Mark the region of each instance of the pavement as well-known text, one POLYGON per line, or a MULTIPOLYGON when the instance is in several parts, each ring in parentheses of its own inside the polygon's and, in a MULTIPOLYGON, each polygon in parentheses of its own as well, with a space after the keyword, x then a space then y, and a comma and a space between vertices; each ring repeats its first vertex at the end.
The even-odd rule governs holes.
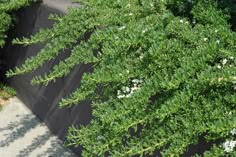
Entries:
POLYGON ((16 97, 10 99, 9 104, 4 107, 2 111, 0 111, 0 157, 75 157, 77 156, 68 149, 64 147, 63 144, 56 136, 52 135, 50 131, 44 123, 40 122, 34 114, 16 97))

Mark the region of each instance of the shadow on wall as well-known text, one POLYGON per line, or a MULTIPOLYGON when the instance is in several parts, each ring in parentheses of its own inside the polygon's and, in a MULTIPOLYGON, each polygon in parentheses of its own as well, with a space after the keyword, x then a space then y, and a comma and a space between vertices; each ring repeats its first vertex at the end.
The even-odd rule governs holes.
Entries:
MULTIPOLYGON (((85 65, 81 64, 74 68, 68 76, 57 80, 55 83, 51 83, 47 86, 32 86, 30 82, 35 75, 42 75, 49 71, 56 64, 61 60, 63 60, 70 55, 70 50, 65 50, 54 60, 47 62, 44 66, 29 74, 24 75, 11 78, 12 79, 6 79, 7 83, 12 86, 17 90, 18 96, 39 119, 45 122, 52 132, 56 135, 63 141, 65 140, 67 132, 69 126, 74 125, 86 125, 92 120, 90 101, 84 101, 79 104, 67 109, 60 109, 58 104, 61 99, 65 97, 79 87, 81 78, 84 73, 93 71, 91 65, 85 65)), ((58 5, 53 6, 53 3, 46 3, 49 1, 46 1, 21 10, 18 13, 18 21, 15 28, 9 31, 9 37, 6 45, 0 53, 0 57, 5 59, 7 63, 4 68, 4 73, 8 70, 20 65, 28 58, 37 54, 43 46, 39 44, 24 47, 11 44, 12 39, 17 38, 28 37, 34 34, 43 28, 48 28, 53 26, 53 22, 48 20, 49 14, 65 14, 61 7, 63 6, 65 11, 68 6, 72 5, 70 1, 66 0, 62 0, 64 4, 57 8, 58 5)), ((73 148, 73 150, 79 157, 83 148, 81 147, 77 148, 73 148)), ((58 3, 62 2, 61 0, 58 3)))
MULTIPOLYGON (((19 147, 15 148, 19 153, 15 156, 18 157, 23 157, 30 156, 32 152, 36 151, 38 150, 39 151, 34 154, 36 155, 37 153, 37 157, 43 157, 47 156, 58 157, 64 156, 62 157, 71 157, 73 156, 67 149, 63 147, 61 142, 59 142, 57 138, 51 134, 48 130, 44 132, 41 130, 43 132, 37 133, 40 135, 34 136, 33 135, 33 140, 28 140, 26 141, 30 143, 20 143, 19 147)), ((18 120, 10 123, 5 127, 0 128, 0 133, 1 137, 0 144, 0 151, 5 151, 9 150, 9 147, 15 147, 10 144, 12 144, 18 140, 21 140, 22 138, 27 139, 26 135, 27 136, 32 136, 32 132, 31 131, 37 128, 42 127, 46 127, 41 124, 37 118, 32 115, 21 115, 23 116, 18 116, 18 120)), ((11 156, 11 152, 9 152, 10 157, 11 156)))

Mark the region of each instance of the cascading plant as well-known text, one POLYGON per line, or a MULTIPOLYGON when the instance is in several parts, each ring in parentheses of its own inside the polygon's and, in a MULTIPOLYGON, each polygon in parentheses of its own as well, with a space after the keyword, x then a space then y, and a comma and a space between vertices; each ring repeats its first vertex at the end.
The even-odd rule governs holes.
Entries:
POLYGON ((21 8, 27 6, 32 2, 36 0, 0 0, 0 34, 0 48, 4 46, 5 42, 5 40, 7 36, 6 34, 15 18, 14 14, 15 12, 16 11, 21 8))
POLYGON ((69 107, 86 99, 92 100, 93 114, 94 118, 88 126, 70 127, 68 135, 68 145, 82 145, 84 149, 82 155, 86 157, 99 156, 110 156, 119 157, 156 155, 158 151, 163 156, 181 156, 188 151, 189 146, 196 145, 201 138, 212 144, 212 148, 204 150, 204 154, 194 154, 208 157, 225 156, 236 156, 236 140, 235 136, 236 120, 236 65, 236 39, 235 26, 232 21, 235 16, 236 4, 234 0, 223 1, 219 0, 123 0, 78 0, 82 4, 80 8, 69 9, 68 14, 63 17, 53 16, 57 21, 53 28, 42 30, 33 37, 13 40, 15 44, 28 45, 38 43, 46 43, 45 47, 35 56, 28 59, 21 66, 9 71, 6 76, 10 77, 31 72, 40 67, 47 61, 52 60, 66 48, 71 49, 71 56, 63 60, 50 71, 42 76, 37 76, 32 80, 32 84, 46 84, 69 74, 74 67, 81 63, 92 63, 95 71, 83 75, 81 87, 60 102, 60 107, 69 107), (91 33, 89 40, 85 37, 87 32, 91 33), (78 38, 82 40, 78 45, 78 38))

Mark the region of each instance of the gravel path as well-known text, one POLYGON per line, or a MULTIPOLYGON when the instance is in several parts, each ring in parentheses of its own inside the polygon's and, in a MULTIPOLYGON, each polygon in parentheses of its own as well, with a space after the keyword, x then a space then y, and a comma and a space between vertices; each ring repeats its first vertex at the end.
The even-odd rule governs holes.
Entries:
POLYGON ((40 122, 24 104, 16 97, 15 97, 10 100, 8 105, 4 107, 2 111, 0 111, 0 156, 3 157, 76 157, 71 151, 64 147, 62 143, 56 136, 52 135, 46 125, 40 122))

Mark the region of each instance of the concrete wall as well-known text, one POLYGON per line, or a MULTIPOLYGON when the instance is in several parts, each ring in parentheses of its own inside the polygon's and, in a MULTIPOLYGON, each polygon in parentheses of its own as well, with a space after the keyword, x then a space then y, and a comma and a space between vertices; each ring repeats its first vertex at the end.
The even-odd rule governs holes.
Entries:
MULTIPOLYGON (((41 68, 30 74, 14 77, 6 81, 17 90, 18 96, 39 118, 41 120, 45 122, 53 133, 59 136, 62 141, 64 141, 67 133, 68 127, 73 124, 77 125, 82 124, 88 124, 92 118, 90 104, 87 100, 80 104, 68 109, 60 109, 58 105, 60 99, 66 96, 80 86, 80 79, 84 72, 91 71, 91 66, 87 65, 79 65, 66 77, 58 80, 54 83, 49 84, 47 87, 43 86, 33 86, 29 83, 33 76, 43 74, 51 68, 62 59, 69 55, 71 51, 65 51, 54 60, 49 62, 41 68)), ((41 49, 43 45, 34 45, 25 47, 12 45, 10 44, 12 39, 16 37, 26 37, 36 33, 40 29, 53 26, 53 22, 48 20, 48 15, 52 13, 65 14, 68 6, 78 7, 78 4, 73 4, 66 0, 46 0, 42 3, 39 3, 27 8, 23 9, 18 12, 18 21, 15 28, 10 31, 9 34, 8 43, 3 50, 0 50, 0 55, 8 63, 3 68, 3 73, 8 69, 21 65, 25 59, 36 54, 41 49)), ((81 148, 72 149, 80 156, 81 148)))

